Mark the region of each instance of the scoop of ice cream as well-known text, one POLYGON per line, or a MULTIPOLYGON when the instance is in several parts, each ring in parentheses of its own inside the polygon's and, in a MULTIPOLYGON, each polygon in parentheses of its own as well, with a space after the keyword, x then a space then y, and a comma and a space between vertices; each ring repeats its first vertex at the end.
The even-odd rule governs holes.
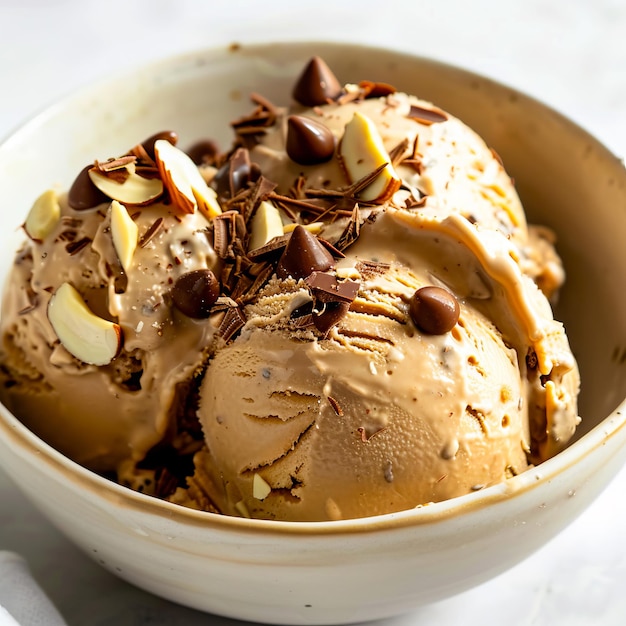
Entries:
POLYGON ((347 86, 335 100, 308 109, 297 103, 288 110, 273 110, 275 121, 251 142, 246 132, 241 139, 249 144, 249 160, 275 187, 268 197, 287 223, 295 217, 335 249, 331 263, 308 242, 287 247, 273 267, 278 274, 251 304, 239 307, 241 333, 220 347, 210 362, 202 386, 199 414, 208 446, 196 459, 195 489, 229 514, 285 520, 325 520, 386 513, 456 496, 503 480, 562 449, 577 425, 578 373, 562 325, 554 320, 548 299, 562 283, 563 273, 548 232, 528 227, 515 188, 494 152, 464 123, 429 103, 391 90, 375 98, 369 86, 347 86), (424 324, 414 306, 417 292, 430 286, 458 304, 459 317, 450 324, 424 324), (353 298, 332 296, 332 281, 339 292, 348 281, 356 285, 353 298), (320 274, 327 277, 319 297, 320 274))
POLYGON ((5 290, 2 317, 3 345, 3 400, 36 434, 81 464, 100 471, 115 471, 123 460, 141 460, 154 445, 176 433, 177 423, 191 399, 190 382, 201 367, 215 330, 207 319, 195 319, 181 313, 173 304, 170 292, 179 279, 193 271, 215 269, 217 259, 208 236, 209 220, 199 211, 182 214, 173 204, 156 201, 144 206, 125 206, 106 197, 79 177, 93 196, 84 202, 95 206, 82 207, 85 189, 58 196, 51 192, 59 212, 48 226, 33 239, 33 227, 27 220, 26 229, 31 237, 20 251, 5 290), (107 362, 95 362, 89 357, 101 339, 100 330, 116 327, 120 344, 113 347, 107 362), (71 288, 72 298, 63 297, 71 288))
POLYGON ((315 520, 352 518, 407 509, 423 503, 446 499, 501 481, 526 469, 529 444, 525 393, 514 350, 506 347, 496 327, 470 306, 463 305, 455 332, 432 336, 418 331, 410 317, 407 304, 414 292, 426 284, 423 276, 393 262, 390 266, 362 265, 359 276, 363 282, 349 314, 320 341, 311 330, 298 330, 298 319, 291 316, 310 292, 300 283, 271 282, 253 307, 247 310, 249 321, 236 341, 218 352, 208 368, 202 392, 200 414, 207 444, 206 467, 212 488, 209 494, 220 510, 230 514, 284 520, 315 520))

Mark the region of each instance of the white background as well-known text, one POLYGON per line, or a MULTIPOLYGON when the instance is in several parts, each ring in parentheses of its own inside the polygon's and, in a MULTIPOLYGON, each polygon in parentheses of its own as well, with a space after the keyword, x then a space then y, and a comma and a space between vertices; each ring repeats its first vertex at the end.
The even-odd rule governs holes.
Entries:
MULTIPOLYGON (((622 158, 626 153, 626 2, 622 0, 453 0, 369 1, 225 0, 221 3, 199 0, 0 0, 0 138, 54 101, 80 87, 174 53, 238 42, 303 39, 352 41, 392 47, 447 61, 488 75, 541 99, 582 125, 622 158)), ((468 624, 523 626, 626 625, 626 471, 622 471, 596 503, 562 534, 522 564, 481 587, 401 617, 380 622, 379 626, 463 625, 468 624)), ((0 549, 18 550, 28 561, 36 578, 72 626, 159 626, 239 624, 233 621, 197 613, 160 600, 123 583, 83 556, 43 519, 0 473, 0 549)))

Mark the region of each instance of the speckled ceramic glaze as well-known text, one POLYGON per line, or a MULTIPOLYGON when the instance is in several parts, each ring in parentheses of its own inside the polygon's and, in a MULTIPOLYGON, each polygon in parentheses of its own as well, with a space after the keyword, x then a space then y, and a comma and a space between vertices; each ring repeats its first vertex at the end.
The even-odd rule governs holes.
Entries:
POLYGON ((166 61, 93 88, 52 107, 13 135, 0 147, 1 257, 4 276, 22 235, 18 228, 36 195, 55 183, 67 188, 84 162, 117 153, 163 127, 178 129, 183 146, 199 136, 211 136, 228 145, 228 120, 249 110, 248 93, 257 90, 277 102, 286 102, 294 78, 311 55, 323 55, 342 81, 380 80, 435 102, 478 130, 501 156, 516 182, 530 218, 556 229, 568 279, 556 316, 564 320, 584 379, 580 407, 583 421, 577 440, 555 458, 501 485, 461 498, 402 513, 354 521, 322 523, 284 523, 230 518, 192 511, 126 490, 76 466, 25 429, 3 406, 0 412, 0 464, 39 508, 84 551, 118 576, 166 598, 206 611, 248 620, 290 624, 337 624, 386 617, 460 592, 493 576, 523 559, 561 530, 592 502, 626 459, 626 172, 622 164, 585 132, 542 104, 476 75, 438 63, 393 52, 350 45, 304 43, 266 45, 207 51, 166 61))

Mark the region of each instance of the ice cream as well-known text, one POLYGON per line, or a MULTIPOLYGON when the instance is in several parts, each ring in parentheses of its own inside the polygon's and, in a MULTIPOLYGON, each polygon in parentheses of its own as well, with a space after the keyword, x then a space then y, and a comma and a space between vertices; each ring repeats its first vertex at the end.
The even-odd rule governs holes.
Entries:
POLYGON ((550 303, 565 278, 548 229, 527 226, 520 200, 497 155, 462 122, 431 104, 381 83, 340 84, 322 60, 315 57, 297 80, 291 105, 284 109, 255 94, 252 114, 232 122, 237 139, 227 153, 195 149, 197 168, 167 134, 148 140, 121 157, 94 165, 50 211, 50 199, 37 201, 24 225, 30 238, 18 255, 6 292, 2 317, 4 402, 34 430, 71 457, 130 486, 188 506, 226 514, 283 520, 335 520, 394 512, 458 496, 505 480, 560 451, 577 428, 578 372, 562 324, 554 320, 550 303), (65 324, 68 305, 103 336, 97 357, 82 345, 74 324, 65 324), (76 187, 105 194, 76 207, 76 187))
POLYGON ((42 438, 78 462, 100 472, 114 472, 122 463, 142 461, 148 451, 165 438, 172 438, 193 396, 191 389, 194 376, 201 371, 214 331, 212 326, 180 313, 172 303, 171 290, 179 278, 215 267, 217 257, 207 236, 209 220, 202 211, 184 213, 163 201, 163 185, 156 173, 151 139, 145 142, 152 156, 139 144, 130 159, 131 173, 122 159, 93 166, 91 175, 103 179, 97 183, 114 196, 125 199, 128 205, 112 200, 93 185, 85 167, 68 193, 45 192, 35 203, 24 225, 29 239, 18 253, 4 297, 2 316, 4 386, 3 399, 7 406, 42 438))

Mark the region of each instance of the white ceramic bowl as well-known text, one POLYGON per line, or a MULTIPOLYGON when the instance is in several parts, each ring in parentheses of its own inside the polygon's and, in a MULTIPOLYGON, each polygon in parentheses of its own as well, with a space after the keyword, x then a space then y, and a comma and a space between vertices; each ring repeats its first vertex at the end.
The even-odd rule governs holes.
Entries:
POLYGON ((230 518, 192 511, 124 489, 83 469, 56 452, 22 426, 3 406, 0 412, 0 463, 24 492, 74 542, 113 573, 156 594, 199 609, 248 620, 279 623, 345 623, 389 616, 467 589, 519 562, 555 535, 589 505, 626 460, 626 171, 621 163, 589 135, 544 105, 484 78, 439 63, 394 52, 349 45, 304 43, 254 46, 231 50, 212 50, 168 60, 69 98, 27 124, 0 147, 0 184, 3 221, 0 246, 3 276, 22 235, 18 228, 36 195, 55 182, 67 187, 85 161, 117 152, 162 128, 178 129, 184 146, 199 136, 213 136, 228 145, 230 119, 249 110, 248 93, 257 90, 277 102, 287 102, 293 79, 313 53, 323 55, 342 81, 381 80, 440 104, 477 129, 500 154, 514 178, 531 219, 555 228, 569 278, 557 314, 565 321, 584 379, 580 410, 584 420, 577 441, 555 458, 503 484, 465 497, 411 511, 355 521, 323 523, 284 523, 230 518))

